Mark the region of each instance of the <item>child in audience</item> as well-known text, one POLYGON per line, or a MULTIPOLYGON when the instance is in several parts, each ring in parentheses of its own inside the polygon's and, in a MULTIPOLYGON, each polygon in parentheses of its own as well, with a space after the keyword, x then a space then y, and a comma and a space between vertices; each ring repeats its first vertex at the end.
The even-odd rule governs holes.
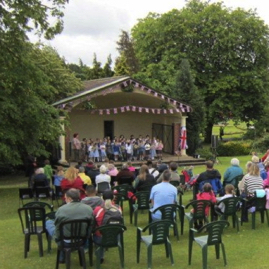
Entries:
MULTIPOLYGON (((227 184, 225 187, 225 194, 224 196, 217 199, 219 201, 220 201, 227 198, 234 197, 235 197, 235 189, 233 185, 231 184, 227 184)), ((224 203, 220 203, 217 207, 217 204, 215 207, 215 211, 224 213, 225 207, 224 203)))
POLYGON ((58 166, 57 169, 56 173, 54 177, 54 185, 57 186, 61 186, 61 182, 64 177, 64 170, 62 166, 58 166))

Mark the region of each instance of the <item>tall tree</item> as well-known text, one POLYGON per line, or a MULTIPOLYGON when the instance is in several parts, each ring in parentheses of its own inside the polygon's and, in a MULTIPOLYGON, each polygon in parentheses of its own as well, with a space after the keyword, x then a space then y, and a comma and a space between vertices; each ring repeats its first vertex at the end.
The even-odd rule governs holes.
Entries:
POLYGON ((218 120, 219 114, 232 116, 243 121, 258 119, 263 112, 263 103, 259 100, 264 100, 268 94, 269 39, 269 29, 254 11, 246 11, 242 9, 231 10, 220 3, 211 4, 207 2, 196 0, 192 0, 187 3, 186 7, 181 10, 174 10, 162 15, 150 14, 136 25, 132 30, 135 52, 140 64, 140 71, 137 75, 137 79, 147 77, 146 83, 153 87, 160 84, 166 93, 171 94, 174 78, 181 60, 185 58, 189 60, 191 68, 195 73, 195 84, 203 96, 206 107, 206 132, 205 141, 210 142, 213 124, 218 120))
POLYGON ((204 101, 197 88, 194 84, 194 80, 190 70, 190 66, 188 60, 183 59, 179 67, 179 70, 176 76, 175 83, 175 87, 172 93, 172 97, 179 99, 182 102, 188 104, 192 107, 192 112, 188 115, 188 119, 186 125, 188 131, 187 138, 187 146, 188 144, 187 152, 189 155, 193 155, 198 147, 200 138, 199 137, 201 132, 203 132, 205 113, 204 101))
POLYGON ((111 67, 112 63, 112 61, 111 54, 110 54, 107 59, 107 61, 104 66, 103 69, 103 77, 112 77, 114 74, 114 72, 113 72, 111 67))
POLYGON ((93 66, 90 70, 90 74, 89 79, 96 79, 101 78, 103 74, 103 70, 101 66, 101 62, 98 62, 96 54, 94 52, 93 66))
POLYGON ((126 69, 124 69, 130 73, 127 74, 132 75, 138 72, 139 68, 138 62, 134 51, 133 42, 129 35, 127 31, 122 30, 119 39, 119 41, 117 41, 117 49, 120 54, 121 60, 124 59, 128 68, 126 69))
POLYGON ((61 111, 51 106, 49 102, 54 102, 56 99, 64 97, 73 92, 81 88, 81 83, 68 71, 64 62, 52 48, 34 46, 28 41, 27 34, 30 31, 36 31, 47 38, 51 38, 62 30, 62 10, 66 1, 62 0, 46 1, 46 5, 40 0, 8 1, 1 1, 0 6, 1 13, 0 26, 0 44, 1 48, 0 61, 0 86, 1 90, 0 101, 1 110, 0 111, 0 163, 5 164, 17 164, 21 163, 23 155, 30 154, 35 156, 46 155, 48 154, 42 140, 49 144, 57 142, 59 134, 61 134, 61 121, 59 117, 61 111), (50 24, 49 16, 56 18, 56 24, 50 24))

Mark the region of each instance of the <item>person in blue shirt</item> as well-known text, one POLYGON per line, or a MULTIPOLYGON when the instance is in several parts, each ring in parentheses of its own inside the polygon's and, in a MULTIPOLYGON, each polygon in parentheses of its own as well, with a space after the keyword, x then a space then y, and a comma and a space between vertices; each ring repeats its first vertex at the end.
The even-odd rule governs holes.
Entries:
MULTIPOLYGON (((238 176, 241 175, 243 175, 243 169, 238 165, 240 164, 238 159, 236 158, 232 158, 231 161, 231 166, 228 168, 227 169, 224 174, 224 179, 223 184, 224 186, 228 184, 231 184, 233 185, 237 182, 233 182, 233 179, 238 176)), ((235 187, 237 187, 236 185, 235 187)))
MULTIPOLYGON (((150 198, 152 205, 151 212, 152 212, 157 208, 164 205, 169 204, 176 204, 177 194, 177 188, 171 184, 169 183, 171 178, 171 174, 169 170, 165 170, 163 173, 163 177, 162 182, 152 187, 151 191, 150 198)), ((152 214, 152 219, 153 221, 160 220, 161 218, 161 213, 162 212, 158 211, 156 213, 152 214)))

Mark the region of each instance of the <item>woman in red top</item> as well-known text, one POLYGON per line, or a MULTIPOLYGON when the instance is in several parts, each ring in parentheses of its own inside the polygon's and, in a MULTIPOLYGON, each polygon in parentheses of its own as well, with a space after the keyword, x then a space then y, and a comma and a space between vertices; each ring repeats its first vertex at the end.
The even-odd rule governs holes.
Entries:
POLYGON ((82 180, 78 175, 78 170, 74 167, 72 166, 68 168, 65 174, 64 178, 61 182, 61 188, 63 191, 64 194, 68 189, 73 188, 80 190, 80 199, 86 198, 85 197, 85 192, 83 188, 83 184, 84 184, 82 180))

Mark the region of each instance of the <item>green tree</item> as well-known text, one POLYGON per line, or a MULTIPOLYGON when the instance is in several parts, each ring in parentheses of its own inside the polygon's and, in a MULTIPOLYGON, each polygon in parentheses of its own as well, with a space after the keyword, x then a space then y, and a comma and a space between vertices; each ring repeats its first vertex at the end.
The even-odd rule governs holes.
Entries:
POLYGON ((27 33, 35 30, 38 34, 43 35, 47 38, 51 38, 62 30, 62 10, 66 1, 61 0, 47 1, 45 6, 43 1, 33 0, 25 0, 23 1, 1 1, 0 8, 1 12, 0 29, 0 43, 1 47, 0 62, 0 86, 1 90, 0 101, 1 110, 0 113, 0 162, 4 164, 18 164, 22 162, 22 157, 26 155, 40 156, 41 155, 48 155, 43 141, 48 144, 54 144, 58 141, 58 137, 61 132, 61 122, 60 117, 61 111, 49 104, 60 98, 62 98, 81 88, 81 84, 68 70, 64 62, 52 48, 35 46, 28 41, 27 33), (56 24, 50 24, 49 16, 56 18, 56 24))
POLYGON ((200 139, 199 136, 203 130, 204 118, 204 108, 205 110, 203 99, 194 83, 194 80, 191 73, 190 66, 188 60, 183 59, 179 67, 179 70, 176 76, 175 84, 175 88, 172 92, 172 97, 178 99, 182 102, 188 104, 192 107, 192 112, 188 114, 188 118, 186 123, 186 127, 188 131, 187 138, 187 143, 188 147, 187 152, 189 155, 193 155, 199 146, 200 139))
POLYGON ((111 77, 115 74, 114 73, 111 67, 112 63, 112 61, 111 54, 110 54, 107 59, 107 61, 104 66, 103 69, 103 77, 111 77))
POLYGON ((123 54, 121 55, 120 56, 116 58, 114 70, 115 74, 115 76, 126 75, 130 74, 130 73, 126 60, 126 58, 123 54))
POLYGON ((240 8, 232 10, 219 3, 211 4, 207 2, 192 0, 187 3, 186 7, 181 10, 174 10, 162 15, 150 14, 136 25, 132 30, 135 51, 140 65, 140 71, 137 75, 137 79, 147 77, 146 83, 153 87, 160 85, 165 92, 170 94, 173 87, 173 79, 183 58, 188 59, 195 76, 195 84, 204 99, 206 107, 206 132, 205 141, 210 142, 213 124, 219 119, 219 115, 245 121, 251 121, 259 118, 263 112, 263 102, 268 94, 269 34, 268 26, 260 19, 254 11, 246 11, 240 8))
POLYGON ((96 54, 94 52, 93 66, 89 71, 89 75, 88 79, 95 79, 102 78, 103 76, 103 70, 101 66, 101 62, 98 61, 97 58, 96 54))
POLYGON ((122 70, 127 71, 128 71, 128 75, 132 75, 138 72, 139 68, 138 62, 135 54, 133 42, 129 35, 127 31, 122 30, 119 39, 119 41, 117 41, 117 49, 120 55, 120 57, 119 62, 123 63, 123 60, 127 66, 127 68, 125 68, 122 70))

